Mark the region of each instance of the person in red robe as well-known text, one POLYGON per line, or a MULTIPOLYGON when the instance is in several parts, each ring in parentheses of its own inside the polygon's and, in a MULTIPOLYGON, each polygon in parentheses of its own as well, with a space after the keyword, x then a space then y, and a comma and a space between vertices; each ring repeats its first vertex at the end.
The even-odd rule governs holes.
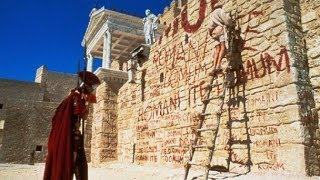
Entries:
POLYGON ((87 71, 77 73, 83 82, 79 87, 74 89, 60 104, 57 108, 54 116, 52 119, 52 129, 49 136, 48 145, 48 152, 46 160, 44 175, 43 180, 73 180, 73 174, 75 174, 77 180, 84 180, 88 179, 87 165, 87 161, 85 156, 83 136, 81 134, 79 130, 81 119, 86 117, 88 113, 87 104, 96 101, 95 97, 92 93, 94 89, 94 85, 100 84, 100 81, 97 76, 92 73, 87 71))

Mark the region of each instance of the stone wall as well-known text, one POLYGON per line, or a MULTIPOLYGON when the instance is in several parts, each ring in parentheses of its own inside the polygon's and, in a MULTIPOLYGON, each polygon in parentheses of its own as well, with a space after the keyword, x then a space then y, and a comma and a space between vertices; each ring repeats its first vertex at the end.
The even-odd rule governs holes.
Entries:
POLYGON ((9 103, 6 104, 5 110, 6 114, 3 132, 3 143, 0 154, 1 154, 1 162, 20 163, 40 162, 44 162, 46 157, 47 149, 47 142, 51 127, 51 119, 54 111, 58 104, 57 103, 53 103, 37 101, 33 101, 18 99, 9 99, 9 103), (30 160, 33 158, 30 156, 34 156, 34 160, 30 160), (39 150, 36 152, 37 145, 39 150))
MULTIPOLYGON (((43 91, 40 87, 40 84, 36 83, 27 82, 12 80, 4 79, 0 79, 0 102, 1 106, 0 113, 0 145, 1 143, 0 150, 0 161, 3 161, 4 159, 3 153, 2 149, 6 146, 7 143, 11 143, 10 141, 6 141, 6 138, 3 137, 9 133, 4 134, 5 130, 4 131, 5 124, 9 124, 11 122, 6 118, 7 114, 7 108, 12 105, 13 101, 16 101, 20 99, 23 101, 30 99, 34 99, 34 101, 39 101, 43 100, 43 96, 44 92, 43 91)), ((19 103, 15 104, 18 108, 19 104, 19 103)), ((19 122, 18 120, 17 123, 19 122)))
POLYGON ((307 128, 311 131, 310 135, 313 141, 309 143, 313 146, 311 146, 310 150, 316 153, 317 156, 311 156, 309 161, 314 161, 320 157, 320 152, 319 148, 320 143, 319 138, 319 129, 315 129, 318 125, 319 122, 320 104, 320 57, 319 49, 320 43, 319 31, 320 22, 319 24, 320 12, 319 14, 320 6, 320 0, 313 1, 303 0, 301 2, 300 0, 302 30, 304 30, 299 32, 303 34, 305 46, 302 52, 304 59, 304 72, 304 77, 308 77, 308 84, 312 85, 301 89, 299 95, 303 100, 305 107, 301 112, 302 118, 311 121, 312 121, 313 128, 311 125, 307 128))
POLYGON ((159 16, 159 18, 160 24, 165 25, 169 25, 172 21, 174 18, 178 16, 181 10, 181 3, 183 3, 184 2, 176 1, 172 1, 170 5, 170 7, 165 7, 163 14, 159 16))
POLYGON ((118 95, 118 119, 117 118, 118 124, 117 123, 118 131, 118 160, 122 162, 134 162, 136 157, 134 155, 135 147, 139 147, 138 140, 137 142, 138 137, 137 136, 139 132, 137 124, 139 116, 138 115, 138 104, 141 104, 141 99, 142 95, 138 84, 130 84, 126 83, 121 89, 118 95))
POLYGON ((40 83, 45 92, 44 99, 45 101, 58 102, 60 101, 69 94, 70 90, 71 90, 77 86, 77 75, 75 74, 70 74, 51 71, 48 71, 46 67, 45 66, 41 66, 41 67, 37 69, 36 78, 35 77, 35 82, 40 83))
MULTIPOLYGON (((244 69, 231 74, 237 77, 238 84, 227 92, 219 130, 212 164, 225 166, 232 172, 263 172, 319 175, 319 164, 317 155, 319 135, 317 113, 314 109, 312 90, 308 74, 305 70, 307 65, 303 52, 304 46, 302 29, 300 21, 300 0, 286 0, 282 1, 272 0, 255 1, 236 0, 232 1, 222 1, 225 10, 234 12, 237 6, 239 17, 239 22, 242 30, 241 35, 244 41, 241 57, 237 60, 242 62, 244 69)), ((149 60, 141 68, 138 75, 139 84, 126 84, 120 89, 118 100, 118 160, 130 162, 134 159, 138 164, 160 164, 174 166, 182 166, 188 154, 188 149, 195 136, 196 125, 199 121, 198 115, 203 107, 203 100, 207 92, 206 87, 210 80, 208 74, 213 68, 214 41, 210 39, 206 29, 208 21, 208 15, 216 1, 212 0, 188 1, 187 6, 183 7, 180 15, 175 18, 164 32, 159 40, 152 46, 149 60)), ((216 98, 210 102, 206 111, 211 114, 205 120, 205 127, 217 127, 216 113, 219 108, 218 98, 222 93, 223 74, 212 83, 216 86, 211 90, 211 95, 216 98)), ((199 161, 207 160, 207 150, 195 153, 195 158, 199 161)), ((210 144, 213 134, 205 134, 201 140, 201 144, 210 144)), ((314 91, 317 98, 320 94, 314 91)), ((222 66, 226 67, 226 59, 222 66)), ((314 70, 315 77, 319 74, 314 70)))
POLYGON ((98 87, 96 91, 98 95, 98 102, 94 105, 94 109, 93 113, 94 119, 92 125, 93 135, 92 133, 91 150, 91 159, 93 164, 98 164, 112 160, 117 160, 117 153, 116 149, 117 145, 117 131, 116 124, 117 114, 116 103, 117 94, 111 90, 105 82, 98 87))
POLYGON ((0 152, 0 162, 17 163, 27 163, 44 162, 47 151, 47 142, 50 130, 51 130, 51 119, 55 109, 63 98, 67 96, 71 89, 75 87, 77 79, 75 75, 51 72, 43 66, 37 70, 36 83, 11 80, 4 79, 0 79, 0 104, 2 104, 2 108, 0 111, 0 121, 1 125, 0 132, 1 145, 0 152))
POLYGON ((89 107, 89 112, 86 120, 85 121, 85 129, 84 144, 85 150, 87 161, 87 162, 91 162, 91 149, 92 133, 92 128, 93 112, 93 104, 90 104, 89 107))
MULTIPOLYGON (((2 99, 6 99, 10 98, 15 99, 21 99, 25 100, 32 99, 39 101, 43 100, 44 91, 41 88, 39 83, 26 82, 13 80, 4 79, 0 79, 0 91, 2 95, 0 98, 2 99)), ((6 105, 4 101, 4 103, 3 102, 5 108, 6 105)))

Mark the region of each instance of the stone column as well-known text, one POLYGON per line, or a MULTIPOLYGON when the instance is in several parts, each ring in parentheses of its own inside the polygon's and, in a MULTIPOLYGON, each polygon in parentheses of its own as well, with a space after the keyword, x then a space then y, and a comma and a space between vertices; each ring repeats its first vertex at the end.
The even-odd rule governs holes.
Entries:
POLYGON ((90 53, 86 56, 88 57, 87 60, 87 71, 92 72, 93 70, 93 57, 90 53))
POLYGON ((109 69, 110 69, 111 65, 111 55, 112 39, 111 30, 109 29, 105 32, 104 36, 103 51, 103 57, 102 68, 109 69))

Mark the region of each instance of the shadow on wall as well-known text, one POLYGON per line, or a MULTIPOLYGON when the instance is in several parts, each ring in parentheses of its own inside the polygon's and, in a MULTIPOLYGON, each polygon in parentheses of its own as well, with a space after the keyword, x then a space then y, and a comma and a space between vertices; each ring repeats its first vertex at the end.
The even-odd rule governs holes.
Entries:
POLYGON ((243 175, 249 173, 252 165, 250 144, 251 142, 249 131, 248 123, 249 119, 246 106, 246 85, 247 79, 244 73, 245 73, 243 65, 242 55, 241 54, 244 40, 240 37, 241 30, 237 28, 230 32, 229 37, 232 39, 230 44, 229 55, 229 70, 225 75, 226 80, 229 86, 228 88, 229 92, 227 103, 228 123, 227 121, 228 134, 228 140, 225 149, 228 153, 227 164, 226 171, 232 172, 235 167, 241 167, 243 168, 235 170, 241 172, 237 176, 243 175), (241 137, 238 137, 234 134, 238 131, 245 132, 241 137), (241 112, 242 116, 237 116, 235 112, 241 112))
MULTIPOLYGON (((251 172, 251 167, 253 164, 251 158, 251 151, 250 146, 251 142, 248 124, 249 119, 246 106, 246 85, 247 79, 244 73, 243 63, 241 54, 244 40, 240 36, 241 31, 240 28, 230 28, 228 31, 229 42, 230 46, 227 56, 228 62, 228 66, 225 72, 220 71, 219 74, 223 74, 224 79, 224 83, 228 91, 228 98, 226 102, 228 117, 227 123, 228 132, 223 134, 227 136, 226 146, 224 148, 227 153, 227 164, 223 165, 214 165, 210 167, 209 171, 228 172, 236 171, 237 173, 234 177, 243 175, 251 172), (241 116, 235 115, 235 111, 240 112, 241 116), (237 135, 239 131, 246 133, 241 133, 241 137, 237 135)), ((223 98, 222 105, 219 105, 221 109, 217 115, 218 126, 214 134, 213 144, 216 144, 218 133, 222 129, 218 127, 222 124, 221 123, 220 119, 225 99, 225 89, 223 93, 220 97, 223 98)), ((219 178, 231 178, 230 175, 221 175, 220 173, 219 178)), ((206 174, 191 178, 195 179, 199 177, 208 178, 206 174)), ((209 173, 209 177, 215 179, 216 174, 209 173)), ((208 101, 210 94, 209 92, 205 101, 208 101)), ((214 79, 212 79, 210 84, 212 85, 214 79)), ((212 154, 211 156, 211 162, 212 160, 212 154)), ((189 170, 185 171, 188 173, 189 170)))
POLYGON ((229 98, 227 102, 227 109, 229 120, 228 118, 227 126, 229 130, 229 136, 226 149, 228 153, 228 157, 227 162, 228 166, 228 170, 231 171, 231 164, 239 164, 245 168, 243 174, 248 174, 251 170, 251 166, 253 165, 251 159, 250 143, 251 143, 248 124, 249 119, 246 106, 246 83, 247 81, 246 76, 243 75, 244 71, 242 56, 241 54, 244 41, 243 40, 240 35, 242 30, 236 29, 229 35, 233 40, 230 45, 231 61, 231 69, 229 75, 232 77, 229 84, 231 84, 231 88, 229 88, 229 98), (236 137, 234 131, 240 130, 244 130, 244 137, 236 137), (235 109, 243 114, 243 116, 234 116, 232 111, 235 109), (242 128, 236 128, 235 126, 240 127, 242 128), (241 156, 238 155, 241 154, 241 156))

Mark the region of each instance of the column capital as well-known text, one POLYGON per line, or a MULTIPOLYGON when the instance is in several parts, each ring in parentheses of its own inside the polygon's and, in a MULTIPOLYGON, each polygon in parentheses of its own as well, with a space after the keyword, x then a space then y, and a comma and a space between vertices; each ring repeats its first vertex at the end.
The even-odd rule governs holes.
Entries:
POLYGON ((94 58, 91 52, 90 52, 88 53, 87 54, 87 58, 89 59, 93 59, 94 58))
POLYGON ((92 72, 93 70, 93 57, 90 52, 89 54, 88 52, 87 57, 87 71, 92 72))
POLYGON ((105 32, 103 33, 106 35, 110 33, 113 33, 114 30, 110 28, 107 28, 105 32))

